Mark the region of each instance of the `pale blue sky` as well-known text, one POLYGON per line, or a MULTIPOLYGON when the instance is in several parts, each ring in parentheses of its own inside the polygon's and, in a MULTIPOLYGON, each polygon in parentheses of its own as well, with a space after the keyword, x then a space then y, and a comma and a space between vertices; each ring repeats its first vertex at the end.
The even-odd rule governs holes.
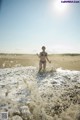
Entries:
MULTIPOLYGON (((52 6, 52 1, 54 0, 2 0, 1 4, 0 13, 0 52, 19 53, 35 53, 40 51, 42 45, 44 45, 47 47, 47 51, 51 53, 80 53, 80 3, 73 4, 69 4, 69 8, 67 8, 67 12, 68 13, 64 12, 65 14, 63 15, 59 15, 53 10, 55 9, 50 9, 52 6)), ((65 3, 60 3, 63 4, 65 3)))

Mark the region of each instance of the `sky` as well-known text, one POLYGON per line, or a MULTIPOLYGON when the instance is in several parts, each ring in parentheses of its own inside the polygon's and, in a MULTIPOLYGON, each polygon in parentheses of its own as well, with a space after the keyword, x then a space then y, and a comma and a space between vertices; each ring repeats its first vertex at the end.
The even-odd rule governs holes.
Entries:
POLYGON ((0 53, 35 53, 35 54, 41 51, 41 48, 43 45, 46 46, 46 51, 50 53, 80 53, 80 3, 60 3, 62 2, 59 0, 0 0, 0 53), (57 2, 58 1, 60 2, 58 5, 57 2), (63 8, 62 6, 63 4, 63 8))

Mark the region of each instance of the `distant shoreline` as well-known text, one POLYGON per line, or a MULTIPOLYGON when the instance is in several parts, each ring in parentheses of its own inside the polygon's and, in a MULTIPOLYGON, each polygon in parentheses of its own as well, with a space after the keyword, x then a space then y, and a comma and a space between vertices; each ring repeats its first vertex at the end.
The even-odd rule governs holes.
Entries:
MULTIPOLYGON (((0 55, 36 55, 36 52, 35 54, 33 53, 0 53, 0 55)), ((80 53, 52 53, 48 55, 62 55, 69 56, 67 55, 74 56, 79 56, 80 54, 80 53)))

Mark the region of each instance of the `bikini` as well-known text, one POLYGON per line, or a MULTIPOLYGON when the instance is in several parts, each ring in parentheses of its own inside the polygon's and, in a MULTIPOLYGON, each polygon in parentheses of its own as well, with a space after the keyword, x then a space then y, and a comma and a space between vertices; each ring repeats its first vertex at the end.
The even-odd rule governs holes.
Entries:
MULTIPOLYGON (((45 53, 41 52, 40 55, 41 56, 47 56, 47 53, 45 53)), ((40 61, 42 64, 46 63, 46 59, 45 61, 40 60, 40 61)))

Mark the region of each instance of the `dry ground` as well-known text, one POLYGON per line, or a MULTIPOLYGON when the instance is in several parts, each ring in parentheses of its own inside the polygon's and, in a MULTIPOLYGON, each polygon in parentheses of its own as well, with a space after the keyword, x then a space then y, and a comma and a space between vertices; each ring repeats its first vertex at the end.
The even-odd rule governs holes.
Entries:
MULTIPOLYGON (((38 67, 39 59, 36 55, 24 54, 0 54, 0 68, 4 68, 15 67, 16 65, 18 66, 22 65, 20 66, 34 66, 38 67)), ((80 70, 80 54, 52 54, 54 55, 49 55, 49 59, 51 60, 51 64, 47 63, 47 67, 51 69, 53 68, 53 69, 61 67, 64 69, 76 70, 80 70)))

